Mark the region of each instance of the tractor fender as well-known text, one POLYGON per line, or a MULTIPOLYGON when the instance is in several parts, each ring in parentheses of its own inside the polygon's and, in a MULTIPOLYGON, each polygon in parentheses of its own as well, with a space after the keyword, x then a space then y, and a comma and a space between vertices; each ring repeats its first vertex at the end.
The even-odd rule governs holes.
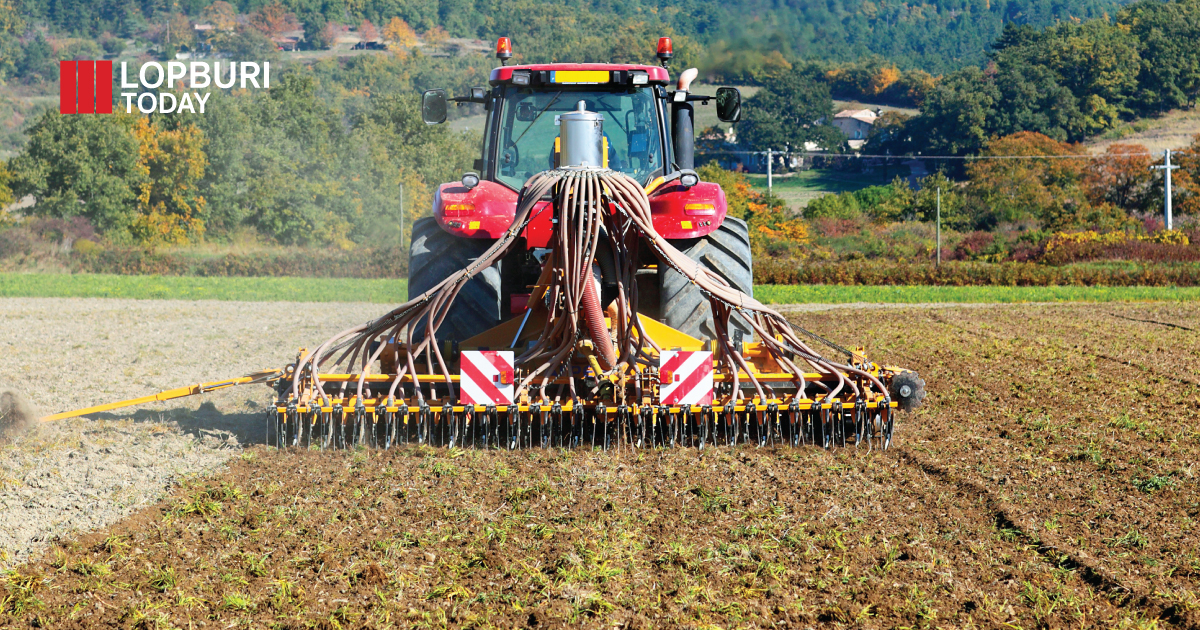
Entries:
POLYGON ((711 182, 702 182, 690 187, 685 187, 676 183, 664 186, 652 192, 650 196, 650 203, 654 227, 661 236, 670 240, 698 238, 711 234, 724 222, 727 212, 727 203, 725 193, 718 184, 711 182))
POLYGON ((485 180, 470 190, 458 182, 444 183, 439 186, 433 199, 433 215, 443 230, 458 237, 482 239, 498 239, 504 234, 514 219, 518 194, 502 184, 485 180))

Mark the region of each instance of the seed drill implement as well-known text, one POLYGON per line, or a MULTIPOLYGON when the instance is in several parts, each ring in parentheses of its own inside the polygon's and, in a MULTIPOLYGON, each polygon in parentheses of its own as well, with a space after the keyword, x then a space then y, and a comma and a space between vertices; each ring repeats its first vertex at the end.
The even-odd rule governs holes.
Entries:
POLYGON ((412 443, 501 448, 600 446, 608 448, 769 444, 889 447, 898 411, 915 408, 924 399, 924 382, 912 371, 871 362, 863 349, 848 349, 794 324, 753 297, 749 235, 745 222, 726 214, 725 192, 693 171, 693 105, 714 101, 721 121, 737 122, 742 104, 736 88, 720 88, 714 97, 691 93, 692 69, 668 90, 669 38, 659 41, 660 66, 597 64, 505 65, 512 53, 508 38, 501 38, 489 86, 450 100, 444 90, 429 90, 422 99, 422 115, 429 125, 446 121, 449 102, 482 105, 487 119, 483 155, 461 181, 439 186, 432 216, 413 225, 408 301, 373 321, 342 331, 310 350, 301 350, 286 368, 55 416, 64 417, 253 382, 267 382, 278 394, 270 415, 271 437, 278 446, 338 448, 362 445, 382 448, 412 443))

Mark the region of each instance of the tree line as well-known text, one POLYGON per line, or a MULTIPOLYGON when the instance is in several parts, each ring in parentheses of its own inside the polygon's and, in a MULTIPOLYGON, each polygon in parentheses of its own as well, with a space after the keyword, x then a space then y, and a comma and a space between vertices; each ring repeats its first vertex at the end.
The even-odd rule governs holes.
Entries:
MULTIPOLYGON (((876 58, 839 66, 810 61, 781 66, 746 105, 746 120, 737 127, 739 142, 754 150, 799 148, 809 141, 836 152, 845 148, 845 138, 830 126, 833 94, 851 94, 920 107, 915 117, 890 111, 875 121, 863 151, 868 154, 965 156, 981 153, 993 139, 1031 131, 1060 142, 1078 142, 1113 129, 1129 121, 1195 105, 1200 85, 1200 0, 1140 0, 1107 17, 1084 21, 1071 20, 1043 28, 1009 23, 990 46, 986 65, 966 67, 936 78, 914 70, 903 71, 876 58)), ((957 177, 966 174, 956 163, 946 165, 957 177)))
MULTIPOLYGON (((905 220, 933 221, 937 210, 936 192, 941 189, 941 219, 944 225, 961 231, 994 229, 1001 224, 1029 224, 1050 232, 1085 228, 1107 232, 1131 230, 1141 232, 1143 219, 1158 215, 1163 204, 1163 181, 1150 167, 1159 159, 1141 145, 1118 143, 1110 145, 1103 154, 1087 158, 1075 157, 1086 153, 1080 146, 1055 140, 1036 132, 1020 132, 988 141, 978 159, 965 161, 963 182, 954 181, 940 171, 923 178, 915 188, 901 177, 890 184, 814 199, 805 210, 805 218, 826 217, 844 219, 864 217, 882 223, 905 220)), ((1173 194, 1175 210, 1178 215, 1200 215, 1200 137, 1178 155, 1173 194)))
POLYGON ((460 176, 477 152, 478 135, 455 133, 445 126, 426 126, 420 119, 418 97, 408 88, 399 95, 370 98, 351 112, 333 107, 318 95, 317 80, 312 74, 286 72, 269 91, 239 96, 213 91, 205 114, 63 116, 52 110, 45 113, 29 128, 27 146, 0 171, 0 193, 10 198, 34 195, 36 216, 66 219, 82 216, 113 244, 182 244, 206 239, 227 240, 246 230, 279 244, 346 247, 398 243, 401 212, 411 220, 427 211, 434 185, 460 176))
MULTIPOLYGON (((272 4, 295 18, 287 25, 304 30, 308 42, 321 42, 323 34, 368 22, 381 30, 396 17, 415 32, 491 41, 500 35, 515 38, 517 57, 548 61, 617 60, 662 35, 681 37, 681 54, 730 78, 753 79, 782 59, 817 59, 844 63, 878 55, 902 67, 941 73, 984 61, 983 52, 1007 23, 1045 26, 1056 22, 1099 17, 1116 11, 1122 0, 1063 0, 1051 4, 1034 0, 940 0, 919 4, 878 0, 814 2, 763 0, 622 0, 322 0, 179 0, 167 3, 156 0, 0 0, 0 66, 12 66, 42 25, 60 34, 117 47, 124 40, 144 38, 168 44, 171 36, 188 38, 182 19, 215 21, 212 5, 224 5, 241 14, 260 13, 272 4)), ((238 45, 255 45, 252 30, 234 28, 245 40, 238 45)))

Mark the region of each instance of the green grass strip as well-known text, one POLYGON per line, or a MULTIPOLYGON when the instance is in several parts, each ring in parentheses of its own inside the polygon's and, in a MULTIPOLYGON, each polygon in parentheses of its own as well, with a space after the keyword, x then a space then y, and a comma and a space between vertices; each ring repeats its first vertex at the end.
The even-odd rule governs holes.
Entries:
POLYGON ((0 273, 0 297, 94 297, 140 299, 263 301, 401 303, 407 298, 407 280, 271 277, 130 276, 103 274, 24 274, 0 273))
MULTIPOLYGON (((362 279, 262 277, 130 276, 102 274, 34 274, 0 273, 0 297, 95 297, 145 299, 263 301, 400 303, 407 298, 407 281, 403 279, 362 279)), ((1177 301, 1200 300, 1200 287, 1000 287, 782 285, 761 285, 755 288, 755 296, 767 304, 811 303, 975 303, 1177 301)))
POLYGON ((998 286, 849 286, 827 285, 761 285, 755 287, 755 297, 768 304, 823 303, 1009 303, 1036 302, 1123 302, 1146 301, 1187 301, 1200 299, 1200 287, 1098 287, 1076 286, 1022 287, 998 286))

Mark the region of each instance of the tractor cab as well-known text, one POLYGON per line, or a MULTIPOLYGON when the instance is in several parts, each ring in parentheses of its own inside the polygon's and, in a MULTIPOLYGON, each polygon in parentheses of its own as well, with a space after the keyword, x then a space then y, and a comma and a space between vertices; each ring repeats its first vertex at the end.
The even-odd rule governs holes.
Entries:
MULTIPOLYGON (((458 181, 441 184, 435 192, 431 218, 413 224, 409 292, 415 295, 441 281, 461 261, 476 258, 509 230, 516 215, 519 191, 537 174, 567 165, 601 167, 624 173, 642 185, 647 194, 656 232, 686 251, 705 256, 705 265, 722 266, 730 284, 752 292, 748 231, 741 219, 726 219, 726 193, 714 182, 702 182, 694 170, 694 107, 715 103, 719 120, 735 123, 740 118, 741 98, 737 88, 721 87, 712 96, 690 92, 696 69, 685 70, 673 83, 666 66, 673 54, 670 38, 660 38, 656 54, 661 65, 582 63, 507 65, 513 54, 509 38, 499 38, 496 53, 502 64, 491 71, 488 87, 473 87, 465 94, 450 97, 444 89, 427 90, 422 97, 422 117, 427 124, 445 123, 450 105, 482 104, 486 118, 482 151, 471 169, 458 181), (563 146, 565 123, 585 119, 594 127, 586 146, 563 146), (583 150, 588 156, 581 158, 573 150, 583 150)), ((542 200, 519 233, 520 245, 470 285, 474 307, 455 310, 442 325, 443 338, 457 341, 502 319, 523 312, 532 286, 537 282, 555 224, 549 200, 542 200)), ((692 311, 702 311, 707 302, 671 270, 660 269, 650 247, 641 247, 637 267, 640 311, 693 335, 714 335, 692 311), (660 296, 672 297, 676 312, 663 306, 660 296)), ((606 296, 616 293, 605 253, 597 259, 606 296)))
MULTIPOLYGON (((583 64, 537 64, 494 68, 487 87, 470 88, 469 94, 450 98, 444 89, 428 90, 422 97, 422 116, 429 125, 446 121, 448 104, 484 104, 486 119, 482 152, 462 181, 440 185, 433 214, 447 231, 470 238, 497 238, 509 226, 516 203, 516 194, 532 175, 559 166, 560 116, 580 110, 599 115, 602 127, 601 166, 625 173, 646 186, 675 174, 687 190, 700 183, 693 173, 693 103, 716 101, 719 119, 735 123, 740 115, 740 95, 735 88, 720 88, 714 96, 691 94, 688 89, 696 71, 687 71, 673 90, 665 63, 671 58, 670 38, 661 38, 657 54, 663 66, 595 63, 583 64)), ((686 201, 712 204, 708 228, 724 218, 724 196, 714 184, 690 192, 686 201)), ((668 238, 695 238, 713 230, 695 229, 703 222, 680 218, 672 225, 662 225, 668 238)), ((511 42, 502 37, 497 46, 497 56, 504 63, 511 57, 511 42)), ((534 240, 543 231, 533 227, 534 240)), ((687 208, 679 206, 681 216, 687 208)))

